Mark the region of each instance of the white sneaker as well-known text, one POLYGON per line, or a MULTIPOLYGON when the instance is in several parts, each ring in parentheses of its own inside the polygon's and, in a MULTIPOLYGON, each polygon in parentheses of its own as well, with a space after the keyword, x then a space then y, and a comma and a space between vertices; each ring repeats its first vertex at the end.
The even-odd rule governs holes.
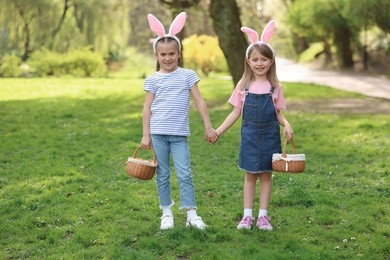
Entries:
POLYGON ((194 217, 190 219, 187 219, 186 227, 190 227, 191 226, 199 229, 203 229, 207 227, 207 225, 203 222, 201 217, 197 216, 194 217))
POLYGON ((168 215, 163 215, 161 218, 161 224, 160 228, 161 230, 172 229, 174 226, 174 222, 173 215, 167 214, 168 215))

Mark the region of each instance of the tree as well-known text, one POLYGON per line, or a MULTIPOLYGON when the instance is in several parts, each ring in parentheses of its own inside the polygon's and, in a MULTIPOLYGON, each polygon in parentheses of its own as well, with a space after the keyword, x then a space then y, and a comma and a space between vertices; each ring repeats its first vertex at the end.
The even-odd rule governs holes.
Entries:
POLYGON ((326 1, 320 0, 297 0, 292 3, 288 17, 288 21, 293 32, 306 39, 310 42, 322 41, 324 44, 324 49, 327 50, 330 42, 333 42, 336 47, 339 60, 342 67, 353 67, 353 54, 351 42, 356 36, 358 32, 353 22, 345 17, 343 12, 344 8, 343 5, 345 1, 330 0, 326 1))
POLYGON ((168 6, 171 11, 172 9, 173 18, 185 9, 189 8, 196 5, 201 1, 199 0, 158 0, 162 3, 168 6))
POLYGON ((56 51, 64 52, 89 45, 95 50, 103 53, 109 51, 113 48, 125 48, 127 44, 128 31, 127 21, 129 4, 127 0, 15 0, 11 1, 7 0, 0 0, 0 40, 0 50, 3 52, 13 51, 21 54, 24 60, 28 57, 30 53, 43 47, 56 51))
POLYGON ((38 16, 37 11, 36 9, 31 6, 32 5, 37 4, 37 3, 27 1, 19 0, 20 1, 16 0, 12 2, 14 8, 21 19, 22 24, 23 28, 24 38, 22 61, 28 60, 27 59, 31 51, 31 30, 33 20, 38 16))
POLYGON ((373 1, 365 0, 365 3, 369 4, 371 6, 372 10, 370 13, 370 20, 381 29, 385 32, 390 33, 390 1, 386 0, 375 0, 373 1))
MULTIPOLYGON (((337 55, 339 62, 342 67, 353 67, 353 53, 361 53, 361 43, 358 37, 361 31, 365 31, 370 27, 377 26, 385 32, 390 32, 390 2, 387 0, 364 0, 360 1, 350 0, 345 0, 341 1, 335 0, 296 0, 291 3, 289 10, 288 21, 293 32, 306 39, 310 42, 321 41, 324 43, 324 49, 329 51, 331 45, 335 46, 337 55)), ((364 42, 363 50, 367 47, 364 42)), ((367 53, 363 53, 363 61, 366 54, 367 53)))
MULTIPOLYGON (((172 20, 181 12, 187 9, 196 5, 201 1, 199 0, 158 0, 162 3, 167 6, 171 10, 172 16, 172 20)), ((178 35, 179 38, 185 38, 185 26, 180 33, 178 35)))
POLYGON ((215 31, 219 38, 219 43, 226 59, 230 74, 232 75, 235 86, 241 78, 244 68, 243 64, 246 50, 248 44, 244 35, 240 29, 242 24, 241 23, 238 6, 235 0, 211 0, 209 8, 210 14, 213 21, 213 26, 215 31))
MULTIPOLYGON (((169 7, 169 8, 172 12, 172 20, 181 12, 186 9, 198 4, 200 0, 158 0, 161 2, 169 7)), ((184 39, 186 36, 185 29, 186 31, 185 26, 177 35, 179 38, 184 39)), ((183 52, 184 49, 182 45, 181 51, 183 52)), ((184 64, 184 62, 186 61, 182 60, 182 64, 184 64)))
POLYGON ((63 24, 65 20, 67 12, 71 6, 70 1, 71 0, 64 0, 63 9, 62 16, 61 14, 60 20, 58 24, 54 30, 53 30, 52 34, 52 38, 55 38, 59 31, 60 31, 61 27, 63 24))

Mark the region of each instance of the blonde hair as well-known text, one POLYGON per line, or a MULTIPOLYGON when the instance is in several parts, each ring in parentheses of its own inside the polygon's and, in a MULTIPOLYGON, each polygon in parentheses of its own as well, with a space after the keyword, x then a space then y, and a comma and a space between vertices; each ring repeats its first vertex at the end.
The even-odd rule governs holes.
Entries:
POLYGON ((276 64, 273 52, 267 45, 263 44, 255 44, 249 49, 248 54, 248 59, 246 59, 245 57, 244 66, 244 72, 242 77, 238 84, 240 85, 240 89, 243 90, 245 89, 245 85, 249 87, 249 85, 255 78, 253 73, 248 63, 248 60, 249 60, 254 49, 256 49, 260 54, 269 59, 273 60, 273 63, 267 72, 266 76, 272 87, 274 89, 280 85, 277 77, 276 70, 276 64))

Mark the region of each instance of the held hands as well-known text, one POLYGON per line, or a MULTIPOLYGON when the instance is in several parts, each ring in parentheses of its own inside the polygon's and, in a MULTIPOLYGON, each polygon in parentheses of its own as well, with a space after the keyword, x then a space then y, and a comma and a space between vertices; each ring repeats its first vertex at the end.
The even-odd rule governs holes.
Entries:
POLYGON ((205 132, 204 139, 211 144, 213 144, 213 145, 218 141, 219 137, 219 136, 216 131, 212 128, 205 130, 205 132))

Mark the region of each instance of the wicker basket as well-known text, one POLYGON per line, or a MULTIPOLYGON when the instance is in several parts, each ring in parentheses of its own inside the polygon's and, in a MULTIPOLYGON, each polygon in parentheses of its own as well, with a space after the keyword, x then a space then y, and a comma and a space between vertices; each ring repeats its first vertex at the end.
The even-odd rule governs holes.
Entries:
POLYGON ((279 172, 296 173, 300 173, 304 172, 305 168, 305 154, 295 154, 295 147, 294 142, 295 141, 291 140, 292 150, 292 154, 287 154, 286 152, 287 138, 284 142, 283 150, 283 154, 275 153, 272 158, 272 167, 274 171, 279 172))
POLYGON ((136 158, 137 152, 141 149, 140 145, 135 151, 133 155, 133 157, 129 157, 126 163, 126 171, 128 175, 142 180, 148 180, 152 179, 155 173, 155 171, 158 165, 154 149, 152 147, 151 149, 153 153, 153 160, 145 160, 141 158, 136 158))

